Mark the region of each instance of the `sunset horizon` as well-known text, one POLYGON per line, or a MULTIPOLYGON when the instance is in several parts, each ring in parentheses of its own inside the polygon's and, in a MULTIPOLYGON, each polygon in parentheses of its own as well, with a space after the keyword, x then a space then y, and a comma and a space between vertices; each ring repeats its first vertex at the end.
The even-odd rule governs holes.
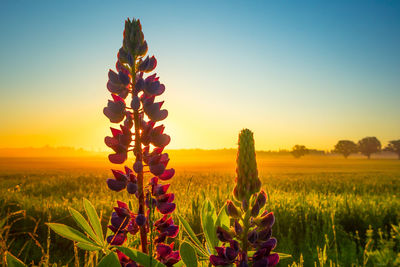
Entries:
MULTIPOLYGON (((165 124, 172 136, 170 146, 175 149, 196 148, 209 149, 236 148, 238 130, 249 128, 255 132, 257 150, 291 149, 296 143, 327 151, 342 139, 357 141, 366 136, 375 136, 384 143, 397 138, 400 132, 399 77, 400 63, 400 22, 398 18, 400 7, 396 2, 373 3, 361 5, 349 2, 329 3, 325 5, 313 1, 302 4, 274 3, 255 3, 249 6, 240 1, 230 5, 224 0, 210 6, 204 3, 196 6, 197 13, 192 15, 186 13, 195 4, 170 5, 162 2, 153 12, 140 13, 140 18, 148 37, 149 55, 158 54, 158 73, 166 87, 165 106, 169 111, 169 119, 165 124), (335 14, 341 14, 341 22, 334 23, 335 14), (162 20, 161 11, 167 12, 171 15, 162 20)), ((51 146, 68 146, 92 150, 105 149, 104 136, 109 134, 106 117, 98 115, 111 97, 106 88, 107 70, 114 68, 115 56, 112 51, 121 47, 119 38, 123 30, 120 21, 136 15, 129 10, 152 10, 146 3, 125 3, 129 7, 122 10, 118 5, 112 6, 69 1, 61 4, 38 2, 8 2, 2 10, 1 28, 8 38, 2 40, 0 53, 2 57, 0 76, 2 122, 0 126, 0 147, 51 146), (24 46, 20 31, 30 40, 30 46, 24 46), (7 111, 12 111, 12 116, 6 116, 7 111), (50 16, 41 16, 45 10, 50 16), (19 16, 11 16, 16 12, 21 12, 19 16)))

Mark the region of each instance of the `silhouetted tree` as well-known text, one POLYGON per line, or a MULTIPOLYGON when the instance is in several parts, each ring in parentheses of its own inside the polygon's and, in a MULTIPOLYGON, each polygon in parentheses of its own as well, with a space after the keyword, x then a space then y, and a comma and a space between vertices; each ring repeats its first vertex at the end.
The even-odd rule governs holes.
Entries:
POLYGON ((358 147, 360 152, 364 155, 368 157, 369 160, 371 155, 372 154, 381 151, 381 144, 379 140, 375 137, 365 137, 358 142, 358 147))
POLYGON ((291 153, 295 158, 299 158, 307 154, 308 153, 308 149, 303 145, 295 145, 292 149, 291 153))
POLYGON ((334 152, 342 154, 346 159, 350 154, 359 152, 358 151, 358 146, 353 141, 347 140, 340 140, 335 146, 334 152))
POLYGON ((385 149, 385 151, 388 151, 393 152, 397 154, 399 159, 400 159, 400 139, 398 140, 394 140, 389 142, 389 143, 385 149))

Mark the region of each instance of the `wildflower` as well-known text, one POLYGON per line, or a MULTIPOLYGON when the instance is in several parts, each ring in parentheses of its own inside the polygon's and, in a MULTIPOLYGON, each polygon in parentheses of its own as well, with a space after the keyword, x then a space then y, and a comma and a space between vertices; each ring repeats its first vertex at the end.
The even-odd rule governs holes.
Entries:
POLYGON ((107 105, 108 106, 103 109, 103 113, 109 118, 112 123, 118 123, 122 121, 124 119, 125 115, 125 109, 126 107, 125 102, 123 98, 115 94, 111 94, 113 99, 113 101, 109 100, 107 105))
POLYGON ((217 226, 216 235, 221 242, 230 242, 230 247, 216 247, 217 255, 211 255, 209 259, 211 264, 218 266, 230 265, 234 263, 239 267, 258 266, 256 267, 275 266, 279 261, 279 257, 277 253, 270 253, 276 247, 276 239, 272 237, 272 229, 275 219, 273 212, 264 211, 260 216, 259 213, 266 203, 266 194, 264 190, 260 190, 261 186, 261 182, 258 176, 255 154, 253 134, 250 130, 246 129, 239 134, 239 146, 237 158, 237 172, 236 184, 232 193, 236 203, 240 203, 242 208, 238 208, 232 200, 227 200, 226 209, 227 214, 232 218, 233 224, 229 230, 217 226), (249 258, 248 251, 255 251, 254 255, 249 258))
POLYGON ((157 254, 157 259, 163 263, 168 267, 172 266, 180 260, 180 256, 178 251, 173 251, 174 242, 169 245, 165 245, 167 244, 159 243, 161 244, 157 244, 156 248, 157 254))
POLYGON ((239 251, 239 245, 237 241, 233 240, 230 241, 230 246, 228 247, 215 247, 216 251, 217 251, 217 255, 211 255, 209 260, 211 264, 215 266, 224 265, 228 265, 234 263, 236 258, 237 258, 239 251))
POLYGON ((134 219, 134 216, 129 209, 127 204, 123 202, 117 201, 118 207, 114 207, 114 211, 111 218, 111 223, 108 227, 114 234, 107 237, 107 242, 113 245, 122 245, 126 241, 127 237, 127 233, 136 234, 139 230, 133 219, 134 219))
POLYGON ((155 69, 155 68, 157 65, 157 61, 155 57, 153 55, 150 59, 148 55, 145 60, 144 60, 139 63, 138 70, 142 72, 150 72, 155 69))
POLYGON ((159 233, 157 240, 156 238, 156 243, 160 243, 164 242, 167 237, 169 237, 173 238, 177 236, 179 230, 178 226, 174 224, 172 217, 168 217, 168 215, 164 215, 164 216, 155 222, 155 225, 156 229, 159 233))
POLYGON ((114 128, 110 128, 113 136, 111 137, 106 137, 105 139, 105 143, 106 145, 114 150, 115 154, 113 154, 109 155, 109 159, 111 163, 120 164, 126 161, 129 146, 132 140, 132 134, 131 134, 129 129, 125 126, 121 125, 121 130, 116 129, 114 128))
MULTIPOLYGON (((172 245, 163 244, 167 238, 175 238, 179 230, 169 215, 177 208, 174 202, 175 195, 168 191, 170 185, 161 182, 172 179, 176 171, 172 168, 167 168, 170 156, 162 151, 170 142, 171 138, 165 131, 164 125, 155 125, 168 116, 168 111, 162 108, 164 101, 156 101, 156 97, 164 93, 165 87, 155 73, 149 74, 157 67, 157 59, 153 56, 146 56, 148 46, 144 38, 140 21, 127 19, 123 35, 123 44, 117 54, 116 71, 109 69, 108 76, 107 88, 112 94, 113 100, 109 100, 103 112, 113 123, 121 123, 120 129, 111 128, 112 135, 105 138, 105 144, 115 152, 109 155, 110 163, 121 164, 127 160, 129 151, 132 151, 135 158, 133 165, 133 171, 125 166, 125 172, 113 170, 114 178, 107 180, 107 185, 111 190, 120 191, 126 188, 129 194, 135 195, 138 200, 138 206, 137 215, 129 211, 128 207, 120 203, 112 215, 110 228, 114 234, 107 239, 113 245, 119 245, 125 242, 128 234, 140 233, 140 241, 143 253, 147 253, 149 241, 157 244, 157 258, 169 267, 180 260, 179 251, 172 251, 172 245), (154 240, 149 240, 148 236, 154 225, 158 234, 154 240), (164 216, 156 222, 152 222, 154 210, 159 212, 164 216), (147 174, 154 175, 146 185, 146 179, 147 174), (125 101, 131 104, 127 107, 125 101), (151 151, 150 144, 154 147, 151 151)), ((133 261, 127 261, 121 256, 120 261, 123 266, 137 266, 133 261)))
MULTIPOLYGON (((110 69, 108 75, 109 79, 107 85, 107 89, 113 94, 115 94, 124 99, 128 96, 130 88, 129 84, 131 79, 129 73, 130 72, 119 71, 117 75, 114 71, 110 69)), ((123 68, 122 65, 121 68, 123 68)))
POLYGON ((236 180, 237 184, 234 190, 234 194, 235 198, 241 201, 245 199, 248 200, 250 196, 260 190, 261 183, 258 177, 258 173, 255 153, 253 133, 249 129, 245 129, 240 132, 239 137, 238 151, 237 158, 237 165, 236 172, 237 176, 236 180))

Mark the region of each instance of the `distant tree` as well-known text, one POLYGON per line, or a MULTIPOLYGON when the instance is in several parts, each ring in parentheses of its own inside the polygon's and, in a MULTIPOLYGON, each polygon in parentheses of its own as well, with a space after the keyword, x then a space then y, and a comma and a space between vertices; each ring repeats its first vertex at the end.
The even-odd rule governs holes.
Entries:
POLYGON ((365 137, 358 142, 358 147, 360 152, 364 155, 368 157, 369 160, 371 155, 372 154, 381 151, 381 144, 379 140, 375 137, 365 137))
POLYGON ((347 140, 340 140, 335 146, 334 152, 342 154, 346 159, 350 154, 359 152, 358 151, 358 146, 353 141, 347 140))
POLYGON ((400 159, 400 139, 398 140, 394 140, 389 142, 389 143, 385 149, 383 150, 393 152, 397 154, 399 159, 400 159))
POLYGON ((308 149, 303 145, 295 145, 292 149, 291 153, 295 158, 299 158, 307 154, 308 153, 308 149))

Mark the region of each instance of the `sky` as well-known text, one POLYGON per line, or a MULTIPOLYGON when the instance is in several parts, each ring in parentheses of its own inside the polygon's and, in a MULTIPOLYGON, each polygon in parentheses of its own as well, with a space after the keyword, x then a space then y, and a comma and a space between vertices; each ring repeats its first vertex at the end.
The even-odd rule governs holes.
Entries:
POLYGON ((191 1, 18 1, 2 1, 0 11, 0 147, 15 147, 68 146, 93 150, 106 150, 103 140, 112 125, 101 111, 110 97, 106 87, 108 69, 114 68, 118 50, 121 46, 124 19, 133 17, 141 20, 150 55, 155 55, 159 62, 156 71, 167 90, 160 98, 170 113, 163 123, 172 139, 169 148, 197 148, 212 149, 237 147, 237 135, 243 127, 253 130, 258 150, 290 149, 294 144, 302 144, 308 147, 329 150, 341 139, 358 140, 366 136, 376 136, 384 144, 400 136, 400 1, 392 1, 191 1))

